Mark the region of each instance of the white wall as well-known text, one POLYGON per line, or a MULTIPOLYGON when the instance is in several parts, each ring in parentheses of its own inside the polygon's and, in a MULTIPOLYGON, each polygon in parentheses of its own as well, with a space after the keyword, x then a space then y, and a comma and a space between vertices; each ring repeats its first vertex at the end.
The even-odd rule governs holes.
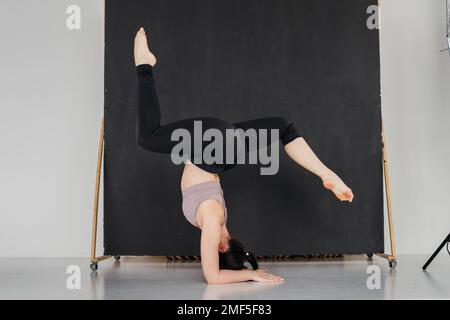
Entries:
POLYGON ((81 0, 1 0, 0 5, 0 155, 0 256, 85 256, 89 253, 92 204, 99 122, 103 111, 103 1, 81 0), (81 30, 71 31, 66 28, 66 7, 74 3, 81 7, 81 30))
MULTIPOLYGON (((3 0, 0 4, 0 38, 2 42, 0 68, 0 256, 89 256, 92 205, 99 122, 103 107, 103 0, 47 0, 41 1, 3 0), (82 11, 82 30, 70 31, 65 27, 66 9, 69 4, 78 4, 82 11)), ((381 43, 382 95, 384 122, 388 145, 390 173, 398 253, 430 253, 450 230, 450 172, 447 168, 450 163, 450 56, 439 52, 445 45, 445 0, 382 0, 381 43)))
POLYGON ((450 231, 450 57, 448 53, 440 53, 440 49, 446 48, 445 27, 445 0, 381 0, 381 25, 380 34, 381 56, 382 109, 387 141, 392 200, 398 253, 431 253, 450 231))

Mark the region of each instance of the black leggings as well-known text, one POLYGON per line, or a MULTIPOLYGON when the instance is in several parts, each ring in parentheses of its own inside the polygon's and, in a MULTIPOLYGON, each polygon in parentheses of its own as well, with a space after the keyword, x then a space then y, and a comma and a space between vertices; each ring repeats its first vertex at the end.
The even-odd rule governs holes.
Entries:
MULTIPOLYGON (((269 130, 274 129, 279 129, 279 137, 284 146, 300 136, 292 123, 281 117, 269 117, 251 120, 232 124, 218 118, 204 117, 185 119, 161 126, 161 116, 160 107, 151 65, 143 64, 136 67, 139 85, 138 90, 138 107, 136 133, 138 143, 144 148, 154 152, 170 154, 174 146, 178 144, 178 141, 171 141, 172 132, 177 129, 186 129, 193 137, 194 127, 194 121, 201 121, 203 131, 214 128, 219 130, 224 133, 226 129, 243 129, 244 131, 250 129, 265 129, 269 130)), ((235 166, 234 164, 195 164, 205 170, 212 173, 220 173, 229 169, 235 166)))

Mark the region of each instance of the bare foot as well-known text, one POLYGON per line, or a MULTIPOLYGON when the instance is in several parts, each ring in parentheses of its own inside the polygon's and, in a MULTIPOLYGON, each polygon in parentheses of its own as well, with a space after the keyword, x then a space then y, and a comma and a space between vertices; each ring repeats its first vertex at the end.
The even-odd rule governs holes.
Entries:
POLYGON ((143 64, 148 64, 152 66, 152 67, 156 64, 157 60, 153 54, 149 49, 147 41, 147 37, 144 29, 141 27, 138 31, 135 37, 134 48, 134 53, 135 65, 137 66, 143 64))
POLYGON ((345 185, 345 184, 336 174, 332 173, 329 174, 322 177, 323 186, 327 189, 332 191, 339 200, 352 202, 354 196, 351 189, 345 185))

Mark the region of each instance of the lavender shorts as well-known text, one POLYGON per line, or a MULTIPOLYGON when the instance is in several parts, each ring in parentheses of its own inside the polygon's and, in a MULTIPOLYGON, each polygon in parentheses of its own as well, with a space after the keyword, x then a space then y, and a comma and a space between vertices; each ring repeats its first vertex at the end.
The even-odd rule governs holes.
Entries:
POLYGON ((225 219, 225 223, 227 219, 227 210, 220 182, 212 181, 201 183, 192 186, 182 191, 182 195, 183 199, 182 204, 182 209, 185 216, 188 221, 194 226, 199 227, 196 220, 196 213, 198 208, 204 201, 213 199, 219 201, 224 207, 225 219))

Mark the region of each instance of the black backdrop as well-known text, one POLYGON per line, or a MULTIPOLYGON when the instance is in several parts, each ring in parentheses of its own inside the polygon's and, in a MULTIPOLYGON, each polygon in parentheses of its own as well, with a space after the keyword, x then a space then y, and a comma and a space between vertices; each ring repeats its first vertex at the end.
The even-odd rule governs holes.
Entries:
POLYGON ((384 251, 382 186, 380 84, 378 31, 366 29, 366 8, 376 0, 170 0, 132 1, 106 0, 105 96, 104 244, 106 255, 199 255, 199 232, 186 221, 181 210, 181 196, 179 184, 182 167, 173 165, 168 155, 155 154, 141 149, 135 141, 136 98, 137 84, 132 53, 134 34, 142 24, 148 32, 152 49, 159 59, 155 70, 164 123, 195 116, 214 116, 234 122, 264 116, 279 115, 291 119, 321 159, 344 179, 357 195, 351 204, 338 202, 331 193, 323 189, 318 178, 307 172, 281 153, 279 174, 272 176, 260 176, 257 166, 238 167, 222 175, 221 179, 229 212, 228 229, 258 255, 287 254, 368 253, 384 251))

